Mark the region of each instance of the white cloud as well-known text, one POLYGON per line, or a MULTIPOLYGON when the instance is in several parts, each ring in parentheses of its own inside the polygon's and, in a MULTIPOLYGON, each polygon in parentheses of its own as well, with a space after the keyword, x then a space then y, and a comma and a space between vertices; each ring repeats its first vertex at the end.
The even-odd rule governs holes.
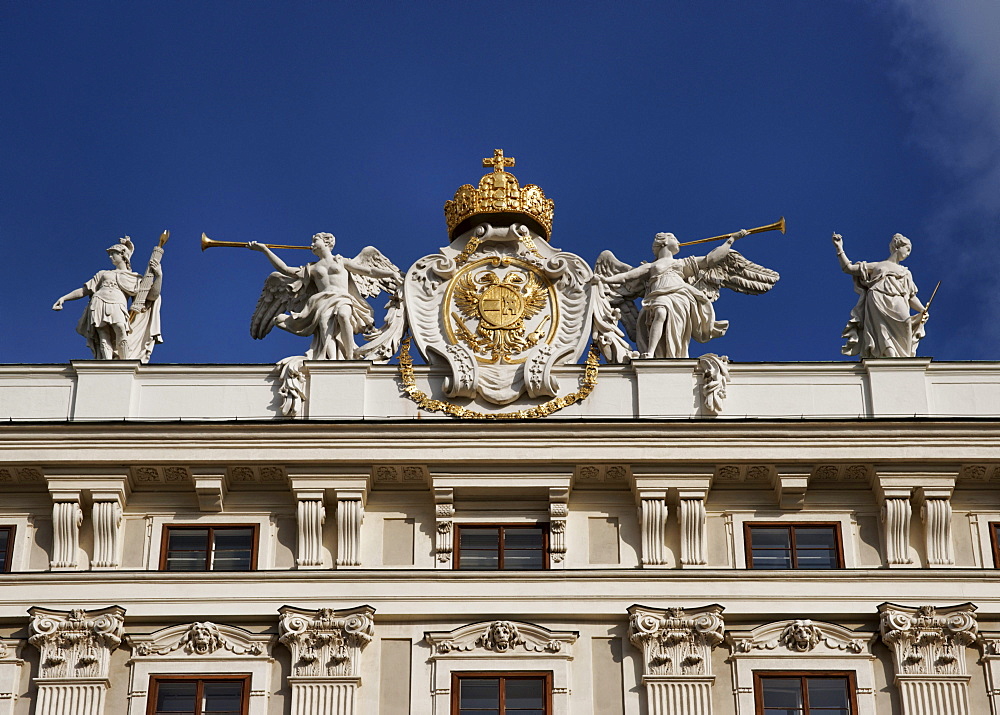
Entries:
POLYGON ((912 119, 912 139, 936 162, 942 173, 940 185, 948 187, 933 208, 926 229, 934 244, 930 248, 943 272, 942 293, 947 288, 954 312, 948 310, 948 325, 929 326, 929 330, 947 331, 948 357, 1000 358, 1000 295, 996 278, 1000 270, 1000 109, 1000 0, 894 0, 892 13, 893 44, 900 61, 893 74, 912 119))

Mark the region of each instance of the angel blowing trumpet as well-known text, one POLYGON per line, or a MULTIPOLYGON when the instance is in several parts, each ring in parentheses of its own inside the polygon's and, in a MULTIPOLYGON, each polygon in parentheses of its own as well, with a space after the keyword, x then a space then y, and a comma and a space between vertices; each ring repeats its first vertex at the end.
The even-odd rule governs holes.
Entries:
POLYGON ((691 339, 703 343, 723 335, 728 327, 728 321, 716 321, 713 304, 722 286, 745 294, 760 294, 769 290, 779 279, 778 273, 753 263, 731 248, 734 241, 747 235, 751 232, 744 230, 729 235, 725 243, 704 256, 676 257, 681 245, 672 233, 657 233, 652 248, 656 260, 634 268, 618 260, 611 251, 602 251, 595 264, 595 280, 610 285, 610 303, 620 311, 620 318, 629 337, 636 343, 642 358, 688 358, 691 339), (642 308, 637 310, 634 300, 642 296, 642 308))
POLYGON ((353 259, 334 254, 335 237, 328 233, 317 233, 312 238, 311 249, 319 260, 297 268, 288 267, 265 243, 247 242, 246 248, 264 253, 276 270, 266 280, 251 322, 251 337, 261 340, 275 326, 297 335, 313 337, 305 358, 313 360, 352 360, 360 358, 353 336, 360 333, 368 337, 375 337, 374 311, 365 299, 377 296, 380 292, 395 293, 404 278, 399 269, 373 246, 366 247, 353 259))

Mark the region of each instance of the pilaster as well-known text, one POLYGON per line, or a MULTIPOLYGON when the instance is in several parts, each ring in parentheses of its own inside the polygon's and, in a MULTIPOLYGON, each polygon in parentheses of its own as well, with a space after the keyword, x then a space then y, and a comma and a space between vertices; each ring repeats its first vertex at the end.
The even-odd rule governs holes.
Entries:
POLYGON ((1000 634, 996 633, 985 634, 980 632, 977 641, 981 654, 981 663, 985 671, 986 687, 991 709, 991 715, 1000 715, 1000 634))
POLYGON ((966 647, 975 643, 978 629, 973 605, 968 603, 944 608, 929 606, 911 607, 885 603, 879 606, 881 635, 884 643, 892 649, 894 658, 895 682, 900 692, 903 715, 970 715, 968 685, 970 678, 966 670, 966 647))
POLYGON ((566 535, 569 489, 563 488, 552 488, 548 489, 549 497, 549 547, 550 565, 554 568, 563 568, 567 542, 566 535))
POLYGON ((671 608, 663 611, 633 604, 629 609, 629 639, 643 654, 643 669, 642 682, 646 690, 647 709, 650 715, 668 715, 681 711, 688 715, 711 715, 711 688, 715 678, 711 670, 711 649, 724 641, 724 623, 721 615, 723 608, 717 604, 695 609, 671 608))
POLYGON ((361 684, 361 653, 374 636, 373 610, 369 605, 339 612, 332 609, 304 610, 286 606, 279 609, 280 642, 292 651, 292 675, 288 678, 292 693, 291 715, 311 715, 315 713, 328 713, 332 715, 355 715, 357 691, 361 684))
POLYGON ((66 612, 34 607, 30 609, 29 643, 40 650, 39 670, 35 682, 38 691, 34 715, 101 715, 104 711, 106 693, 110 686, 109 675, 110 653, 120 645, 123 635, 124 608, 113 606, 91 612, 79 609, 66 612))
POLYGON ((298 531, 296 564, 298 569, 316 569, 324 567, 323 543, 323 525, 326 517, 325 494, 322 489, 312 489, 295 491, 297 507, 297 523, 298 531))
POLYGON ((17 639, 0 639, 0 715, 13 715, 20 690, 21 676, 21 671, 25 664, 19 655, 24 641, 17 639))
POLYGON ((435 543, 436 563, 439 568, 450 568, 452 563, 454 546, 454 527, 453 520, 455 515, 454 500, 454 489, 449 487, 433 487, 433 494, 435 505, 435 543))

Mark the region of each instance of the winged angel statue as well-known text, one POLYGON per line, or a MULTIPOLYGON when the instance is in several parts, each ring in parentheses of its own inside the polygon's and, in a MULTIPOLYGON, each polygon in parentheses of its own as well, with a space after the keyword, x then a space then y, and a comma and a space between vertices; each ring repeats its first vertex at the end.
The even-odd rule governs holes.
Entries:
POLYGON ((703 257, 695 256, 676 258, 680 245, 673 233, 656 233, 652 248, 656 260, 634 268, 618 260, 611 251, 601 252, 595 266, 595 279, 610 286, 610 304, 617 309, 628 336, 635 342, 642 358, 688 358, 691 339, 703 343, 723 335, 728 327, 728 321, 716 321, 713 304, 723 287, 742 293, 754 295, 768 291, 779 279, 778 273, 753 263, 731 248, 733 242, 749 233, 745 230, 730 235, 726 242, 703 257), (633 301, 642 296, 641 309, 633 301))
POLYGON ((274 326, 300 336, 312 336, 311 346, 304 356, 310 360, 347 360, 364 359, 390 338, 375 328, 373 309, 365 299, 377 296, 382 290, 394 296, 389 305, 390 314, 398 299, 397 290, 403 278, 399 269, 375 247, 367 246, 353 259, 334 254, 335 237, 329 233, 317 233, 312 238, 311 249, 319 260, 297 268, 290 268, 263 243, 249 242, 247 247, 265 254, 276 270, 266 280, 251 321, 251 336, 256 339, 263 339, 274 326), (359 349, 355 342, 354 335, 361 333, 372 342, 359 349))

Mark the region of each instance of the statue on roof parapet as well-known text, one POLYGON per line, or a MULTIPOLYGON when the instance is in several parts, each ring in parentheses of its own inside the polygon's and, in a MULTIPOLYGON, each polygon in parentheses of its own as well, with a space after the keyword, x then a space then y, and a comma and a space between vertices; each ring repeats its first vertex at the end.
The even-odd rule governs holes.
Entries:
POLYGON ((160 261, 170 232, 164 230, 143 275, 132 272, 130 260, 135 247, 128 235, 106 249, 114 269, 100 271, 81 287, 59 298, 52 307, 56 311, 62 310, 64 302, 89 297, 90 301, 77 326, 77 331, 85 337, 95 359, 136 359, 147 362, 156 343, 162 342, 160 319, 162 272, 160 261), (131 308, 128 301, 131 296, 131 308))
POLYGON ((713 304, 723 287, 742 293, 756 295, 769 291, 779 279, 778 273, 753 263, 731 248, 733 241, 750 234, 750 229, 726 235, 726 242, 705 256, 675 257, 682 245, 672 233, 656 233, 652 248, 656 260, 634 268, 618 260, 611 251, 602 251, 595 265, 595 280, 611 287, 610 302, 617 309, 628 336, 635 342, 642 358, 688 358, 691 339, 703 343, 724 335, 729 321, 716 321, 713 304), (641 297, 641 308, 636 307, 635 300, 641 297))
POLYGON ((894 234, 889 243, 890 256, 882 261, 852 263, 844 252, 842 235, 834 233, 832 238, 842 270, 853 277, 855 291, 860 295, 843 333, 846 342, 842 349, 843 354, 871 358, 915 357, 920 340, 925 336, 924 325, 927 321, 930 302, 925 307, 917 297, 917 288, 908 269, 901 264, 909 255, 912 249, 910 240, 898 233, 894 234), (918 312, 910 315, 910 308, 918 312))
POLYGON ((319 260, 296 268, 290 267, 265 244, 249 241, 246 248, 264 253, 276 270, 266 280, 251 322, 251 337, 261 340, 276 326, 293 334, 312 337, 311 345, 304 356, 310 360, 349 360, 362 359, 353 336, 360 334, 374 341, 381 333, 374 325, 374 311, 365 298, 375 297, 382 291, 395 295, 403 277, 399 269, 375 247, 367 246, 353 259, 332 253, 336 238, 330 233, 317 233, 312 237, 311 248, 319 260))

